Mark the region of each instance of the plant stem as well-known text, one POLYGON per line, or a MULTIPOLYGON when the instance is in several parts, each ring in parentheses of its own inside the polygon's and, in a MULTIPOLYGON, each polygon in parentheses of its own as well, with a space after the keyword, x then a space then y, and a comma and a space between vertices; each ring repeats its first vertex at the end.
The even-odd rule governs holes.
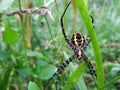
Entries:
POLYGON ((48 28, 50 34, 53 41, 54 41, 53 38, 50 27, 46 16, 45 17, 48 28))
POLYGON ((25 54, 26 58, 27 56, 26 44, 25 37, 25 31, 24 33, 25 29, 24 31, 24 25, 23 16, 21 12, 21 4, 20 0, 18 0, 19 4, 20 16, 21 22, 21 26, 23 38, 23 45, 25 50, 25 54))

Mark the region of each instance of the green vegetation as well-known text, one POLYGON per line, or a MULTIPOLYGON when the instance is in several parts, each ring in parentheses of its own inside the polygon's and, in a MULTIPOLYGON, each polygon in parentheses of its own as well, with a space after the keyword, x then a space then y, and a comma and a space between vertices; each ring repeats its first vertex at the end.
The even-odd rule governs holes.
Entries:
MULTIPOLYGON (((60 18, 67 4, 66 0, 0 0, 0 90, 43 90, 46 84, 48 79, 52 76, 58 66, 67 59, 73 54, 72 50, 70 49, 64 39, 60 25, 60 18), (29 8, 35 9, 44 5, 52 10, 45 11, 49 14, 45 15, 35 13, 33 14, 22 14, 22 10, 29 8), (15 10, 20 10, 20 14, 10 15, 12 16, 7 16, 7 14, 15 10), (50 12, 53 14, 50 16, 50 12)), ((105 0, 74 0, 68 9, 65 16, 64 21, 65 30, 69 38, 71 37, 74 32, 80 32, 84 35, 90 35, 91 39, 91 43, 88 47, 85 53, 96 69, 97 74, 98 78, 97 82, 99 90, 120 90, 120 47, 120 26, 119 28, 120 22, 120 0, 109 0, 111 1, 105 0), (95 28, 93 30, 89 15, 92 15, 94 19, 94 24, 95 28)), ((94 82, 85 62, 80 63, 76 60, 72 60, 74 61, 65 69, 60 78, 59 86, 60 90, 97 90, 94 84, 94 82)), ((55 79, 48 85, 48 90, 55 90, 55 79)))

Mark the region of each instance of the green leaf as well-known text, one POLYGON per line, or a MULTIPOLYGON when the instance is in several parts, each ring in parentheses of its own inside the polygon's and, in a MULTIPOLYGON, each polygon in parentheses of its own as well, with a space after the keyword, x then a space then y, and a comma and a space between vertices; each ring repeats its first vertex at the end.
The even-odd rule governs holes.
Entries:
POLYGON ((47 61, 49 61, 49 58, 41 53, 37 51, 35 51, 27 50, 27 56, 33 57, 37 57, 47 61))
POLYGON ((93 47, 96 60, 96 66, 97 78, 98 88, 100 88, 104 86, 104 72, 103 68, 102 59, 101 53, 98 42, 97 37, 94 30, 91 22, 90 17, 83 1, 84 0, 75 0, 76 6, 78 7, 80 14, 81 15, 83 20, 85 24, 90 37, 92 42, 93 47))
POLYGON ((10 53, 6 51, 1 51, 0 49, 0 60, 6 60, 10 57, 10 53))
POLYGON ((34 74, 31 67, 25 66, 22 67, 21 65, 21 67, 16 69, 16 70, 19 74, 20 76, 27 77, 31 75, 35 75, 34 74))
POLYGON ((35 51, 27 50, 27 56, 34 57, 43 57, 42 53, 41 53, 37 51, 35 51))
POLYGON ((15 0, 1 0, 0 3, 0 13, 5 10, 9 7, 10 7, 10 6, 13 2, 15 0))
POLYGON ((40 89, 34 82, 30 81, 28 85, 28 90, 40 90, 40 89))
POLYGON ((39 59, 39 60, 36 61, 36 65, 42 66, 46 66, 47 64, 47 62, 39 59))
POLYGON ((52 76, 56 69, 56 67, 52 65, 48 65, 44 67, 43 67, 40 73, 40 75, 39 75, 42 80, 46 80, 50 78, 52 76))
POLYGON ((3 39, 3 41, 8 44, 12 44, 12 45, 16 43, 18 40, 18 33, 15 31, 10 29, 6 29, 3 33, 3 37, 2 35, 3 39))

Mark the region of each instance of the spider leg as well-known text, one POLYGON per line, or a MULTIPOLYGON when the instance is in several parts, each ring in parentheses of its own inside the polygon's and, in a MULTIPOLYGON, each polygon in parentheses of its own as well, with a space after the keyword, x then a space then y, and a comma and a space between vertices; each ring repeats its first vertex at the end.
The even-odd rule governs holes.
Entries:
POLYGON ((88 59, 86 55, 83 53, 82 56, 83 59, 85 60, 90 71, 90 75, 91 74, 95 84, 97 88, 98 88, 95 78, 97 78, 96 72, 95 72, 94 68, 91 63, 88 59), (95 76, 95 77, 94 78, 94 76, 95 76))
MULTIPOLYGON (((90 42, 91 41, 89 36, 86 36, 85 41, 85 45, 84 43, 83 49, 85 50, 90 42)), ((93 19, 92 15, 89 15, 91 19, 93 26, 94 29, 94 17, 93 19)))
MULTIPOLYGON (((85 44, 83 46, 84 51, 85 50, 90 42, 91 40, 90 41, 90 36, 86 36, 85 40, 85 44)), ((94 20, 92 16, 90 15, 92 22, 94 28, 94 20)))
POLYGON ((56 80, 56 85, 55 83, 56 90, 58 90, 58 86, 59 80, 60 75, 57 75, 56 80))
POLYGON ((83 50, 85 50, 89 44, 90 42, 90 37, 88 36, 86 36, 85 40, 85 44, 83 46, 83 50))
POLYGON ((93 19, 92 15, 89 15, 91 19, 93 26, 94 29, 94 17, 93 19))
POLYGON ((70 1, 66 7, 62 15, 60 20, 61 24, 62 32, 64 36, 65 40, 72 49, 75 50, 76 49, 74 45, 73 45, 71 41, 67 36, 65 32, 63 21, 63 18, 69 5, 70 5, 71 1, 70 1))
POLYGON ((59 80, 59 76, 65 68, 70 62, 72 62, 73 59, 77 58, 76 54, 75 54, 70 57, 68 58, 70 59, 65 60, 58 68, 57 70, 53 75, 48 81, 46 85, 45 86, 44 90, 46 90, 46 89, 48 86, 51 80, 53 80, 53 79, 56 75, 56 90, 58 85, 59 80))
POLYGON ((68 42, 68 38, 65 32, 63 22, 63 18, 69 5, 70 5, 71 1, 70 1, 66 7, 62 15, 60 21, 61 19, 61 26, 64 37, 67 42, 68 42))

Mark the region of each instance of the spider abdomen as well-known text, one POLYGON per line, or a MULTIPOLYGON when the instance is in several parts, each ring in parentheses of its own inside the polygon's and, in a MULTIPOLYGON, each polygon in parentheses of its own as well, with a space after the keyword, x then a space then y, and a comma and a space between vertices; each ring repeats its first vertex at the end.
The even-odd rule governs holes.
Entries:
POLYGON ((71 39, 72 43, 76 46, 83 46, 85 42, 85 39, 83 35, 79 33, 74 33, 71 39))

